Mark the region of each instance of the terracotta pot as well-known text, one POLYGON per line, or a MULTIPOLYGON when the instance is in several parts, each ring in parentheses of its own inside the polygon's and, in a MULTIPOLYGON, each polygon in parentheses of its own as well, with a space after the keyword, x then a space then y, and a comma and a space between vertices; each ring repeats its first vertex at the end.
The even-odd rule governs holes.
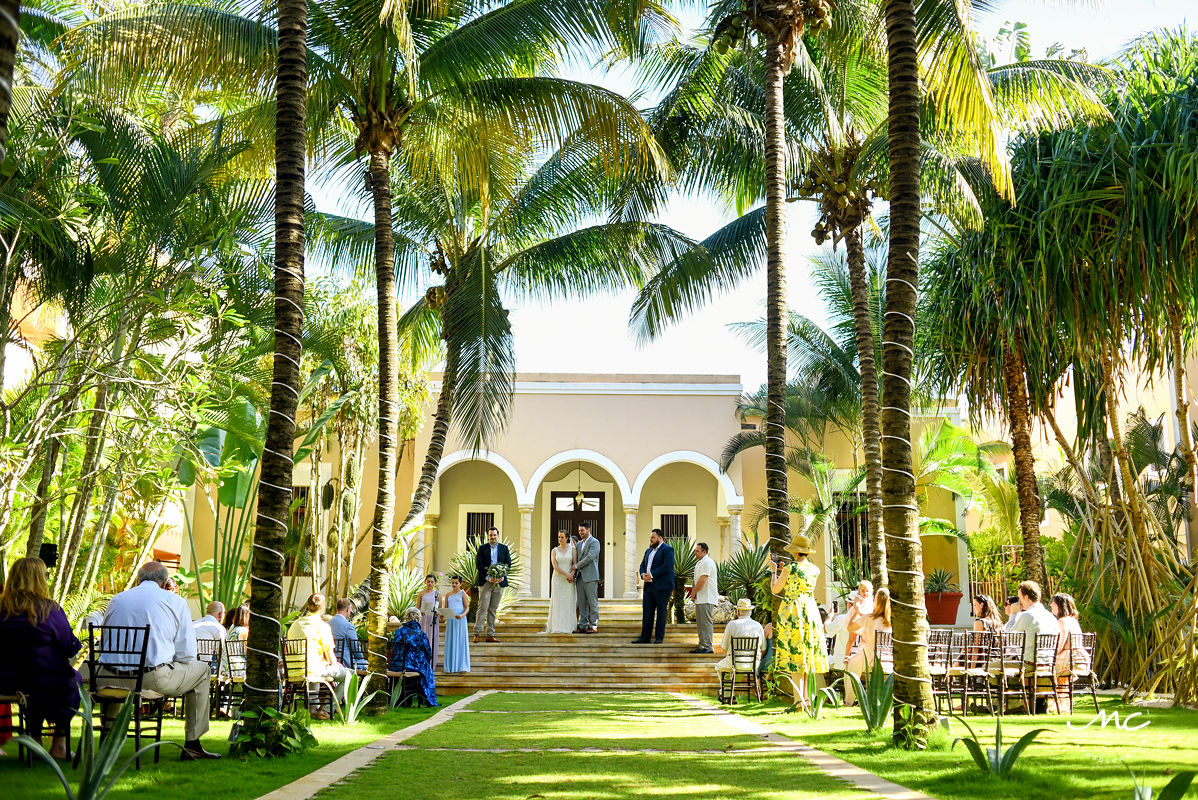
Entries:
POLYGON ((925 594, 925 603, 927 608, 929 623, 933 625, 953 625, 956 621, 959 604, 964 594, 958 592, 946 592, 942 593, 931 593, 925 594))

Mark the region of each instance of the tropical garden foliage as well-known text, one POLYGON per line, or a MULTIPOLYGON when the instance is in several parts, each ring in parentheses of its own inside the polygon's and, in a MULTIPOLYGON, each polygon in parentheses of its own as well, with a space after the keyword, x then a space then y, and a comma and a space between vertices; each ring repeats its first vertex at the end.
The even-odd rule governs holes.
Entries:
POLYGON ((1198 700, 1198 575, 1192 561, 1196 459, 1187 403, 1177 407, 1175 445, 1165 445, 1164 424, 1120 405, 1124 386, 1149 374, 1183 391, 1198 298, 1198 42, 1186 31, 1150 35, 1108 66, 1050 57, 1033 61, 1014 28, 1006 60, 980 46, 965 10, 948 0, 717 0, 695 36, 684 40, 666 9, 652 2, 533 0, 399 4, 381 0, 71 4, 40 0, 0 7, 0 562, 57 545, 53 592, 75 619, 128 584, 173 516, 190 532, 201 513, 218 531, 209 554, 188 535, 191 594, 252 606, 250 684, 271 686, 279 621, 296 602, 296 574, 336 596, 360 591, 372 671, 383 672, 385 620, 416 584, 407 563, 451 427, 481 448, 501 433, 510 407, 515 362, 508 308, 525 298, 559 301, 633 287, 632 327, 645 338, 765 268, 765 318, 742 329, 766 354, 768 382, 740 411, 763 426, 728 443, 725 466, 750 446, 764 448, 768 538, 721 567, 739 592, 757 594, 766 553, 784 548, 797 520, 811 536, 834 535, 840 495, 863 486, 872 577, 895 597, 895 741, 916 743, 930 724, 921 538, 930 489, 988 499, 996 537, 1021 548, 1024 575, 1072 589, 1102 636, 1104 678, 1134 692, 1171 691, 1178 702, 1198 700), (785 309, 786 206, 804 200, 817 205, 817 286, 834 309, 829 331, 785 309), (1015 482, 999 481, 990 460, 1000 450, 949 424, 931 425, 913 442, 912 417, 963 391, 972 414, 1006 420, 1015 482), (707 192, 738 212, 730 224, 695 243, 658 219, 675 190, 707 192), (658 101, 648 110, 610 90, 561 77, 578 55, 633 63, 658 101), (395 473, 432 397, 427 371, 443 363, 415 497, 396 526, 395 473), (1065 519, 1067 556, 1047 570, 1039 524, 1045 504, 1065 519), (1068 468, 1037 475, 1032 439, 1037 424, 1051 430, 1068 468), (860 472, 843 479, 820 450, 831 432, 849 439, 860 472), (355 554, 369 541, 370 580, 355 587, 355 554), (1057 419, 1066 386, 1079 425, 1068 433, 1057 419), (363 496, 363 469, 378 454, 374 496, 363 496), (793 503, 792 481, 811 483, 814 499, 793 503))

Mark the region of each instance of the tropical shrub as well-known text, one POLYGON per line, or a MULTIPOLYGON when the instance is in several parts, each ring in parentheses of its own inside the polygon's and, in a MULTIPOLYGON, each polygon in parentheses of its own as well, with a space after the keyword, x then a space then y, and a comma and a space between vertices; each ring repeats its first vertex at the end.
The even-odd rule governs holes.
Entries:
POLYGON ((368 692, 368 688, 372 678, 377 676, 373 673, 361 677, 355 672, 350 672, 347 684, 346 700, 344 704, 338 704, 337 715, 342 724, 351 725, 357 724, 362 711, 379 692, 379 690, 368 692))
POLYGON ((256 711, 245 711, 241 717, 242 721, 249 720, 256 724, 244 725, 240 722, 235 725, 232 733, 235 737, 229 752, 235 755, 253 754, 261 757, 278 757, 301 752, 318 744, 312 730, 310 713, 301 707, 290 714, 268 707, 262 710, 260 720, 256 711))
POLYGON ((845 672, 845 678, 852 682, 857 701, 868 731, 872 732, 883 728, 890 717, 893 704, 894 678, 893 674, 888 674, 876 664, 865 672, 864 679, 851 672, 845 672))
POLYGON ((1012 746, 1004 751, 1000 717, 996 717, 995 745, 992 749, 981 744, 977 735, 963 718, 957 717, 970 732, 970 738, 957 738, 953 744, 961 743, 968 749, 976 764, 983 773, 1007 779, 1024 751, 1040 733, 1046 732, 1048 729, 1035 729, 1027 732, 1012 746))

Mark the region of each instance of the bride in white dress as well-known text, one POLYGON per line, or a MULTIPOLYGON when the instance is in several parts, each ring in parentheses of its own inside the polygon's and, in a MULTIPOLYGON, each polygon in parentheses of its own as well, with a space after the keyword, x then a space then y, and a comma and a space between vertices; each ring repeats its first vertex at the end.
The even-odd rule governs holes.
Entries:
POLYGON ((573 632, 577 625, 576 596, 576 586, 573 580, 576 561, 575 549, 566 532, 558 531, 558 546, 551 550, 551 564, 554 570, 551 581, 551 598, 546 633, 555 634, 568 634, 573 632))

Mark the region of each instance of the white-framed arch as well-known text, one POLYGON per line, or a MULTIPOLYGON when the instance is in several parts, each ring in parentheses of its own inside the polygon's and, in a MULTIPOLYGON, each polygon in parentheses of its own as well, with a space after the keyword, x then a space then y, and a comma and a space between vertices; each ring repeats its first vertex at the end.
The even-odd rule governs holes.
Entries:
POLYGON ((652 460, 641 470, 636 479, 626 504, 639 505, 641 492, 649 478, 661 467, 674 463, 688 463, 701 467, 714 476, 725 494, 725 506, 743 506, 744 500, 731 479, 712 458, 696 451, 678 450, 662 454, 652 460))
POLYGON ((518 471, 510 461, 498 454, 488 450, 460 450, 442 458, 439 465, 436 479, 439 481, 443 474, 454 465, 465 462, 479 461, 491 464, 500 469, 510 480, 519 502, 523 503, 523 498, 526 492, 524 483, 518 471))
POLYGON ((587 449, 574 449, 560 452, 546 459, 538 466, 529 480, 527 488, 523 494, 518 494, 521 503, 530 505, 535 503, 537 492, 541 483, 552 470, 563 464, 582 461, 595 464, 607 471, 619 489, 624 503, 628 503, 632 492, 627 479, 620 467, 608 457, 598 452, 587 449))

